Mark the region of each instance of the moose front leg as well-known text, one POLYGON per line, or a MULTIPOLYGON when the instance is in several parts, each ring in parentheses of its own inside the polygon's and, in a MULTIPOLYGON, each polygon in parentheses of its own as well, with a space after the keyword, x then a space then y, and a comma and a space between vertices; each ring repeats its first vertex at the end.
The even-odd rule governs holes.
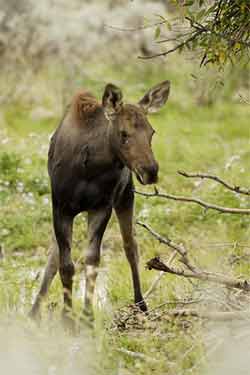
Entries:
POLYGON ((138 248, 135 236, 133 225, 133 200, 132 193, 127 197, 128 199, 125 205, 120 204, 116 209, 116 214, 118 219, 123 240, 123 244, 126 255, 131 268, 134 290, 134 298, 135 302, 139 308, 143 311, 147 311, 147 307, 142 295, 140 283, 140 280, 138 266, 139 261, 138 248))
POLYGON ((98 210, 93 210, 88 212, 88 247, 86 256, 85 267, 85 275, 86 281, 84 303, 84 311, 89 315, 93 315, 92 307, 93 303, 93 298, 96 280, 98 272, 98 268, 100 261, 100 253, 102 238, 109 220, 113 209, 109 207, 98 210))
POLYGON ((64 302, 63 317, 66 317, 69 311, 72 307, 72 295, 73 277, 75 272, 73 263, 71 257, 71 251, 72 233, 73 221, 74 217, 66 215, 59 210, 53 207, 54 230, 59 250, 59 271, 61 280, 63 287, 64 302))

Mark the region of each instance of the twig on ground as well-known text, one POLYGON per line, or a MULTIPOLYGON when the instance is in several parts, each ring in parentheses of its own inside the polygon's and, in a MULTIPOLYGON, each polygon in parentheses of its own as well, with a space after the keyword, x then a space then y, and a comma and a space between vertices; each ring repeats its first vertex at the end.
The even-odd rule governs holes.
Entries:
POLYGON ((149 315, 157 310, 158 310, 167 305, 188 305, 195 304, 199 303, 203 301, 202 299, 194 299, 190 300, 171 300, 173 301, 168 300, 157 306, 147 311, 147 316, 151 316, 149 315))
MULTIPOLYGON (((175 317, 191 317, 189 316, 196 317, 202 319, 206 319, 220 321, 244 320, 249 320, 250 318, 250 310, 238 311, 229 311, 225 312, 217 311, 209 311, 211 312, 200 311, 192 309, 176 309, 172 310, 167 310, 165 315, 169 315, 175 317)), ((157 317, 153 318, 157 320, 157 317)))
POLYGON ((239 194, 250 195, 250 189, 243 188, 237 185, 230 185, 230 184, 219 177, 215 175, 213 175, 202 173, 188 173, 184 171, 178 171, 179 174, 187 178, 193 178, 208 179, 213 180, 222 185, 226 188, 230 190, 239 194))

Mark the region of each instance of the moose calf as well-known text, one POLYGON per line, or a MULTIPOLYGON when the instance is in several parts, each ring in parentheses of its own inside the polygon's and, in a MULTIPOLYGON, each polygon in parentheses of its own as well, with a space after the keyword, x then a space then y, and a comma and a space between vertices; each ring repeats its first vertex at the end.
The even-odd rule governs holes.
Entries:
POLYGON ((59 269, 64 295, 64 315, 72 306, 72 288, 74 272, 74 266, 71 256, 72 232, 74 217, 85 210, 88 216, 88 246, 85 267, 86 276, 85 309, 91 311, 93 295, 100 257, 101 242, 108 222, 114 209, 118 219, 126 255, 131 268, 134 291, 134 300, 142 311, 146 311, 147 307, 142 295, 138 267, 138 253, 133 226, 133 213, 134 199, 132 171, 142 185, 157 183, 158 165, 152 152, 151 143, 154 131, 147 118, 147 113, 155 112, 166 103, 170 89, 170 81, 165 81, 151 88, 137 104, 123 104, 121 89, 109 83, 105 88, 101 104, 90 92, 84 91, 77 94, 73 99, 62 121, 52 137, 48 155, 48 171, 50 176, 53 212, 54 240, 54 245, 50 254, 40 289, 32 308, 31 315, 36 316, 39 312, 41 301, 46 294, 54 277, 59 269))

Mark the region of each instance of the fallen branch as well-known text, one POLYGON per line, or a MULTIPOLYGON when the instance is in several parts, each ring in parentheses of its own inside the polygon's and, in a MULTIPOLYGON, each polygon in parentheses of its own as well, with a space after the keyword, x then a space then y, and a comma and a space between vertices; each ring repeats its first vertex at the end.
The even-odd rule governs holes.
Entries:
MULTIPOLYGON (((160 273, 153 282, 149 289, 148 289, 144 295, 144 300, 148 299, 149 297, 154 291, 158 285, 161 279, 164 274, 164 273, 162 270, 160 273)), ((170 257, 167 263, 168 267, 169 265, 170 267, 178 253, 176 250, 175 250, 170 257)))
POLYGON ((197 271, 199 272, 194 272, 185 270, 181 270, 171 267, 167 266, 161 261, 159 257, 155 257, 148 261, 146 265, 149 270, 153 269, 162 271, 168 273, 183 277, 190 278, 198 279, 204 281, 212 282, 220 284, 230 288, 234 288, 246 291, 246 292, 250 292, 250 283, 246 280, 239 280, 235 278, 231 278, 221 274, 209 272, 202 270, 197 271))
MULTIPOLYGON (((168 246, 178 252, 181 257, 182 261, 191 271, 196 272, 199 270, 196 270, 194 266, 190 264, 190 262, 187 256, 187 252, 184 246, 183 245, 179 245, 175 243, 170 239, 162 236, 156 232, 148 225, 140 221, 137 221, 136 224, 141 226, 143 227, 155 237, 159 242, 164 244, 168 246)), ((164 266, 170 268, 170 265, 166 266, 166 265, 164 266)), ((164 271, 164 270, 165 269, 161 270, 164 271)))
MULTIPOLYGON (((231 311, 227 312, 213 311, 210 312, 200 311, 193 309, 174 309, 172 310, 168 310, 166 311, 166 315, 173 317, 194 317, 202 319, 206 319, 219 321, 223 321, 242 320, 250 319, 250 312, 249 310, 241 311, 231 311)), ((157 317, 155 317, 151 320, 157 320, 157 317)), ((161 312, 161 318, 163 314, 161 312)))
POLYGON ((250 189, 242 188, 240 186, 234 185, 230 185, 230 184, 219 177, 215 175, 206 174, 202 173, 188 173, 184 171, 178 171, 179 174, 185 177, 189 178, 193 178, 208 179, 213 180, 222 185, 228 189, 239 194, 250 195, 250 189))
POLYGON ((171 200, 187 202, 188 203, 195 203, 201 206, 206 209, 206 210, 211 209, 218 211, 222 213, 237 214, 241 214, 250 215, 250 209, 246 209, 234 208, 225 207, 214 204, 209 203, 197 198, 192 197, 178 196, 166 193, 161 193, 160 194, 158 190, 154 190, 156 191, 151 193, 142 192, 135 190, 135 193, 146 197, 157 197, 171 200))
POLYGON ((178 252, 181 257, 181 261, 189 270, 182 270, 172 267, 168 263, 168 265, 161 261, 160 257, 153 258, 146 263, 146 265, 149 270, 153 269, 183 277, 190 278, 199 279, 199 280, 217 283, 225 286, 229 288, 234 288, 250 292, 250 283, 246 280, 240 280, 226 276, 222 274, 209 272, 198 268, 193 264, 191 262, 188 256, 187 250, 185 249, 183 245, 179 245, 175 243, 170 239, 162 236, 156 232, 148 225, 142 222, 138 221, 136 223, 144 228, 160 242, 164 244, 178 252))

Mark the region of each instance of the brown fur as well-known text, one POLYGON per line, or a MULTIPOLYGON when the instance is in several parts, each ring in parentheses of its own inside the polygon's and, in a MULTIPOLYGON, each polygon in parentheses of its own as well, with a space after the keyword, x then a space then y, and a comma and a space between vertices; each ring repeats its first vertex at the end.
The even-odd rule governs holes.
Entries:
POLYGON ((76 121, 78 125, 84 125, 84 121, 86 121, 89 117, 93 116, 96 111, 101 108, 101 105, 97 100, 90 92, 86 91, 81 91, 76 94, 73 99, 69 109, 76 121))

